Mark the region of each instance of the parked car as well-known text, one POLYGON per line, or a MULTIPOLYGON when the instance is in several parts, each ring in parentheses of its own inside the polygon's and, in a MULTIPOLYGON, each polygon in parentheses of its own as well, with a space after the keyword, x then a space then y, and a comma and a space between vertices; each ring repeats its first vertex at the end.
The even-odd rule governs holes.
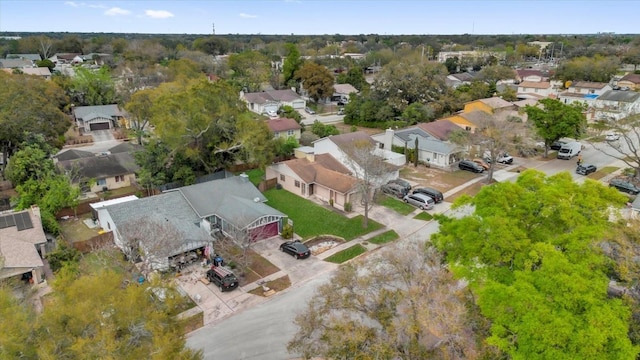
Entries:
POLYGON ((267 115, 271 117, 276 117, 278 116, 277 112, 273 110, 269 110, 268 112, 267 110, 267 115))
POLYGON ((558 140, 558 141, 553 142, 550 147, 550 149, 555 150, 560 150, 560 148, 567 142, 558 140))
POLYGON ((563 159, 568 160, 580 154, 582 149, 582 144, 579 142, 570 142, 562 145, 562 147, 558 150, 557 157, 559 159, 563 159))
POLYGON ((608 141, 615 141, 620 139, 620 134, 616 133, 609 133, 605 135, 605 140, 608 141))
POLYGON ((343 99, 337 102, 338 107, 339 106, 346 106, 348 104, 348 100, 344 99, 343 99))
POLYGON ((344 115, 344 108, 339 108, 337 112, 337 115, 344 115))
POLYGON ((285 242, 280 245, 280 250, 287 253, 291 255, 297 259, 304 259, 309 257, 311 253, 308 247, 301 242, 297 240, 295 241, 289 241, 285 242))
POLYGON ((403 198, 404 202, 415 206, 423 210, 429 210, 434 208, 435 202, 432 198, 424 194, 416 193, 407 195, 403 198))
POLYGON ((609 183, 609 187, 614 187, 618 190, 622 192, 628 193, 634 195, 638 195, 640 192, 640 188, 636 187, 634 184, 618 179, 612 179, 609 183))
POLYGON ((597 169, 597 167, 593 165, 589 164, 582 164, 577 166, 576 171, 577 174, 586 175, 587 175, 596 171, 597 169))
POLYGON ((381 191, 386 194, 396 197, 400 199, 407 195, 408 191, 406 188, 398 184, 394 183, 389 183, 381 186, 381 191))
POLYGON ((397 178, 398 179, 390 180, 389 183, 397 184, 401 186, 405 189, 407 193, 411 190, 411 184, 407 181, 403 179, 397 178))
POLYGON ((212 283, 219 287, 222 292, 232 290, 238 287, 239 283, 237 277, 229 270, 225 268, 221 267, 214 267, 207 271, 207 279, 212 283))
POLYGON ((478 173, 482 173, 484 170, 484 168, 476 163, 470 160, 463 160, 459 162, 459 169, 464 170, 470 171, 478 173))
POLYGON ((442 202, 444 198, 442 192, 439 191, 435 189, 427 187, 422 187, 420 188, 416 188, 413 190, 413 194, 419 193, 424 194, 430 197, 437 203, 438 203, 442 202))
POLYGON ((305 107, 305 112, 307 112, 309 114, 316 114, 316 112, 312 109, 308 107, 305 107))

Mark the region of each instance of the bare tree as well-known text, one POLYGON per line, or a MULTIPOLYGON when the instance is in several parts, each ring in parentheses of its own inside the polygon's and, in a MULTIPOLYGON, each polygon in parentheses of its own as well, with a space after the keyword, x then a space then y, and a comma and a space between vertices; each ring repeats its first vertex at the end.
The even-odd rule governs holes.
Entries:
POLYGON ((600 143, 591 142, 592 146, 606 155, 615 159, 620 160, 630 167, 634 169, 634 177, 640 180, 640 113, 621 120, 616 123, 610 123, 607 132, 613 132, 621 137, 617 140, 600 143))
POLYGON ((38 38, 41 55, 42 55, 43 59, 48 59, 51 55, 51 49, 53 45, 53 43, 51 39, 45 36, 42 36, 38 38))
POLYGON ((140 271, 145 274, 160 269, 168 269, 169 265, 169 257, 188 251, 191 243, 201 243, 203 247, 207 243, 206 235, 198 239, 188 239, 176 224, 177 220, 166 218, 160 214, 156 216, 140 217, 130 221, 118 227, 118 232, 120 236, 120 244, 118 244, 129 260, 133 263, 141 263, 140 271))
POLYGON ((473 329, 467 323, 465 302, 462 296, 464 285, 454 280, 442 264, 437 251, 419 244, 406 242, 384 250, 379 256, 343 266, 328 283, 320 287, 305 311, 297 316, 295 322, 299 329, 288 345, 288 350, 305 358, 318 357, 326 358, 461 359, 473 359, 479 356, 473 329))
POLYGON ((352 175, 357 179, 357 186, 362 198, 362 203, 364 207, 364 213, 363 228, 368 227, 368 213, 373 205, 373 195, 375 190, 385 181, 387 176, 393 171, 394 166, 385 162, 383 157, 378 153, 378 149, 375 142, 367 140, 357 140, 352 142, 347 146, 341 148, 345 155, 346 166, 352 171, 352 175))

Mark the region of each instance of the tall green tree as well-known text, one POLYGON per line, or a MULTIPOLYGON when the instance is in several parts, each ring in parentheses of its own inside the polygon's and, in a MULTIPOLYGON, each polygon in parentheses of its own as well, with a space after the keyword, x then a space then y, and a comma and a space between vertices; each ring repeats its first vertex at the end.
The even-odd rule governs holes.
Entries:
POLYGON ((82 67, 75 68, 75 75, 71 81, 70 96, 74 105, 79 106, 85 106, 115 104, 118 100, 115 89, 115 84, 108 67, 104 66, 96 71, 82 67))
POLYGON ((586 118, 583 113, 584 109, 584 105, 577 103, 569 104, 565 104, 556 99, 543 99, 539 101, 539 105, 533 106, 527 105, 525 109, 529 120, 534 124, 537 134, 545 141, 545 151, 544 156, 547 157, 549 148, 553 142, 558 140, 563 137, 567 137, 579 139, 586 129, 586 118))
POLYGON ((616 57, 606 57, 599 54, 594 56, 584 56, 575 58, 561 63, 556 70, 554 77, 560 80, 564 83, 568 81, 587 81, 608 83, 617 72, 620 65, 620 60, 616 57))
POLYGON ((362 68, 358 66, 354 66, 349 69, 346 73, 341 73, 337 78, 337 83, 344 84, 350 84, 360 91, 369 85, 368 84, 364 76, 364 72, 362 68))
POLYGON ((257 51, 246 51, 238 54, 233 54, 229 56, 228 61, 229 67, 233 72, 232 78, 244 89, 248 92, 257 92, 262 90, 262 85, 268 82, 270 74, 270 62, 267 56, 257 51))
POLYGON ((303 61, 300 56, 300 53, 296 45, 288 42, 285 46, 286 48, 286 53, 282 71, 284 79, 284 84, 288 86, 296 86, 295 81, 295 73, 299 70, 303 63, 303 61))
POLYGON ((306 62, 295 74, 296 78, 300 80, 304 88, 310 97, 316 102, 322 99, 325 99, 333 95, 334 89, 333 87, 334 83, 334 78, 330 71, 324 66, 311 62, 306 62))
POLYGON ((567 172, 548 177, 534 170, 524 171, 515 183, 507 182, 484 187, 476 197, 458 200, 454 207, 470 206, 467 215, 454 218, 440 218, 440 232, 432 237, 433 243, 446 254, 449 267, 456 276, 467 279, 482 313, 491 323, 491 333, 486 341, 514 359, 635 358, 639 349, 631 344, 628 335, 630 311, 619 299, 610 299, 607 294, 609 264, 597 246, 609 226, 610 206, 621 206, 627 201, 625 197, 597 182, 588 180, 582 184, 576 184, 567 172))
POLYGON ((146 134, 146 130, 152 117, 153 102, 154 90, 147 89, 136 92, 132 95, 130 100, 126 103, 125 108, 129 114, 129 125, 136 137, 138 144, 143 144, 142 139, 146 134))

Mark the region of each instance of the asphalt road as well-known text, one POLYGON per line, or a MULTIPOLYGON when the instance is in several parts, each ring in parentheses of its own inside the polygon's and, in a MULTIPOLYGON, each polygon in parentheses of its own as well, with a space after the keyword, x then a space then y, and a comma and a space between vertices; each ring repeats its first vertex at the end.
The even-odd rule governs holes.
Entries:
POLYGON ((203 350, 205 359, 232 359, 236 360, 259 359, 294 359, 299 358, 288 354, 286 347, 287 343, 294 335, 297 329, 293 322, 295 315, 306 307, 306 303, 314 293, 316 288, 329 279, 333 272, 323 273, 298 287, 276 294, 266 302, 227 318, 212 326, 204 327, 190 334, 187 339, 187 345, 192 348, 203 350))

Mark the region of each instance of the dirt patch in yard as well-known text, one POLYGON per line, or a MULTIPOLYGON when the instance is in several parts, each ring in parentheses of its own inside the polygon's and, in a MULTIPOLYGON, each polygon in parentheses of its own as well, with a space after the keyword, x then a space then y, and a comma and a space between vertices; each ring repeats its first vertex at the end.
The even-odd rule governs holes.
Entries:
MULTIPOLYGON (((336 124, 331 124, 336 126, 340 132, 342 134, 354 132, 352 130, 352 125, 350 125, 342 123, 334 123, 336 124)), ((365 132, 369 135, 374 135, 383 132, 383 130, 375 128, 371 128, 361 127, 355 126, 356 131, 361 131, 365 132)))
POLYGON ((322 253, 328 250, 345 242, 342 238, 329 235, 320 235, 309 240, 304 243, 310 250, 313 255, 317 255, 322 253))
POLYGON ((288 274, 284 276, 279 278, 265 283, 258 287, 248 292, 259 296, 268 296, 268 292, 265 292, 265 287, 275 292, 279 292, 288 288, 292 285, 291 284, 288 274))
POLYGON ((434 188, 444 193, 445 192, 478 177, 485 176, 467 171, 449 171, 433 168, 428 168, 423 166, 414 167, 410 165, 403 167, 400 171, 400 176, 403 178, 420 185, 434 188))

